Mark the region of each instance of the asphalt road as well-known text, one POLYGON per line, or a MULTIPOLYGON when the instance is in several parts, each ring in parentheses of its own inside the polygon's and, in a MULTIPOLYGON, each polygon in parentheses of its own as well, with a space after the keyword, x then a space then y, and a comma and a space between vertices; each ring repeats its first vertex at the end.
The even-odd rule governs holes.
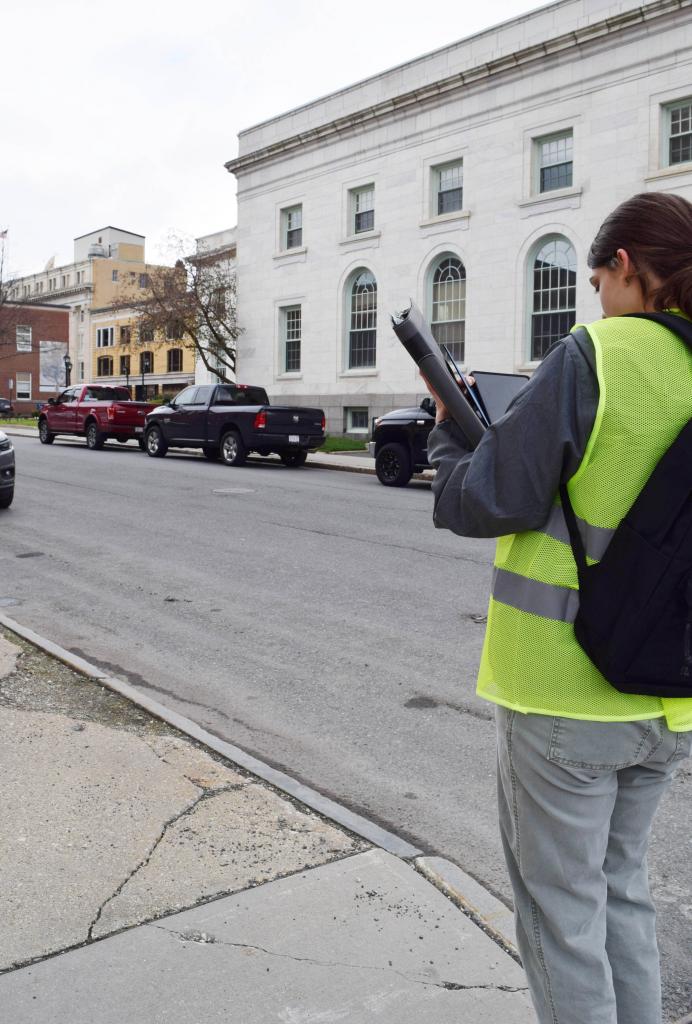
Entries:
MULTIPOLYGON (((153 461, 128 444, 88 453, 82 442, 58 441, 49 449, 32 439, 15 437, 19 478, 14 506, 0 517, 0 604, 13 618, 119 675, 214 732, 432 852, 447 856, 508 901, 509 889, 497 834, 494 806, 494 730, 491 708, 473 695, 491 570, 492 543, 458 538, 432 527, 430 486, 416 482, 404 490, 384 489, 373 477, 308 467, 296 470, 261 461, 233 470, 184 453, 153 461)), ((689 830, 692 773, 686 766, 657 818, 650 857, 664 964, 668 1020, 692 1010, 692 841, 689 830)))

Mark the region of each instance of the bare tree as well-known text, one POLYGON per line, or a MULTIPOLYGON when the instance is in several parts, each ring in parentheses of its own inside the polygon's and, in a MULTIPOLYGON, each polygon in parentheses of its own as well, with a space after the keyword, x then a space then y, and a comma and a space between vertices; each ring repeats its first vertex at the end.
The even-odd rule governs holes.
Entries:
POLYGON ((128 310, 139 323, 139 342, 148 346, 179 340, 199 357, 207 369, 224 381, 235 380, 237 340, 242 332, 237 320, 235 275, 227 261, 206 253, 184 255, 182 245, 178 243, 178 257, 173 267, 154 267, 148 269, 146 287, 142 290, 128 291, 126 284, 121 288, 113 304, 116 309, 128 310))

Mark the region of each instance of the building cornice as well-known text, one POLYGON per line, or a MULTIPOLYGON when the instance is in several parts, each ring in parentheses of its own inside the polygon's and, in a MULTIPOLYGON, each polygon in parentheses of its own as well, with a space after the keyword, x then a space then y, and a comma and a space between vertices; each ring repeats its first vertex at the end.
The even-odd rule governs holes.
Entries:
POLYGON ((224 163, 226 169, 237 176, 276 159, 282 158, 308 146, 319 145, 330 139, 357 131, 372 122, 394 116, 412 108, 426 105, 486 80, 517 70, 549 57, 562 55, 652 21, 692 7, 692 0, 654 0, 636 8, 530 46, 412 90, 263 147, 224 163))

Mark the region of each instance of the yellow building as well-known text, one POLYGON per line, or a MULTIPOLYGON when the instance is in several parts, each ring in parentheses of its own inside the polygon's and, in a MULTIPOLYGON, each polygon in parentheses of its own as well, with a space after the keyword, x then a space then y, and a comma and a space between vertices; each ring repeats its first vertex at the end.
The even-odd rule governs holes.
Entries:
MULTIPOLYGON (((158 396, 175 394, 188 384, 194 383, 195 365, 195 354, 181 339, 171 336, 176 333, 174 324, 169 331, 170 337, 156 334, 147 327, 136 307, 126 308, 113 304, 100 308, 92 308, 91 317, 92 382, 126 385, 137 400, 148 400, 158 396)), ((111 304, 118 292, 112 292, 110 296, 111 304)))

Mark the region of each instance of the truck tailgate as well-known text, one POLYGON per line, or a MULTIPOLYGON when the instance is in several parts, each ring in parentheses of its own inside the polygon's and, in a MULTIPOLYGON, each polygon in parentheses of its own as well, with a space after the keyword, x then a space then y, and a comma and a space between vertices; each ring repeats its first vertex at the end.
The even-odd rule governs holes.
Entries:
POLYGON ((274 434, 310 434, 322 433, 322 418, 323 414, 321 409, 294 407, 269 406, 265 409, 267 421, 267 432, 274 434))
POLYGON ((108 407, 107 412, 108 421, 117 426, 126 426, 139 427, 143 426, 146 415, 157 406, 150 403, 136 402, 114 402, 108 407))

